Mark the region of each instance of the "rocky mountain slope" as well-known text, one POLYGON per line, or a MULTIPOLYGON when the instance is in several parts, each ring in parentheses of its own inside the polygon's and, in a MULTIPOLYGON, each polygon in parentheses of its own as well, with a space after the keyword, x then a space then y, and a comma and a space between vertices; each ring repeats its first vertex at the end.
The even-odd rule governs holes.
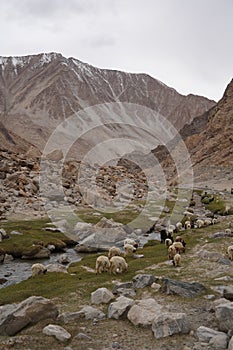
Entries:
MULTIPOLYGON (((178 130, 195 117, 202 114, 214 106, 215 102, 200 96, 190 95, 186 96, 180 95, 178 92, 146 74, 134 74, 111 70, 100 69, 73 58, 67 58, 55 53, 18 57, 0 57, 0 121, 8 133, 14 132, 18 136, 27 141, 33 147, 42 151, 50 135, 59 124, 70 116, 86 107, 105 103, 117 102, 141 105, 159 112, 173 124, 178 130)), ((116 128, 109 127, 103 132, 99 131, 100 138, 104 132, 107 139, 116 133, 116 128)), ((82 143, 81 153, 86 151, 88 144, 92 148, 93 135, 82 143)), ((146 136, 128 128, 126 132, 129 137, 135 138, 146 136)), ((117 116, 116 121, 124 125, 128 122, 124 114, 117 116)), ((78 121, 79 125, 86 124, 85 117, 81 116, 78 121)), ((0 138, 6 143, 6 135, 0 131, 0 138)), ((126 130, 119 129, 118 134, 124 134, 126 130)), ((101 120, 102 123, 108 123, 108 120, 101 120)), ((17 149, 17 141, 14 149, 17 149)))
POLYGON ((209 164, 231 166, 233 165, 233 132, 232 128, 233 118, 233 79, 227 87, 222 98, 213 109, 207 112, 208 120, 205 130, 200 133, 187 138, 186 143, 192 156, 194 166, 200 164, 204 166, 209 164))
MULTIPOLYGON (((233 118, 233 79, 227 87, 222 98, 216 105, 202 115, 194 119, 190 124, 186 124, 180 131, 180 134, 185 143, 190 155, 195 176, 196 183, 206 183, 206 185, 222 184, 222 189, 232 187, 233 181, 232 175, 233 163, 233 132, 232 128, 233 118)), ((167 170, 170 178, 176 176, 175 166, 165 146, 161 146, 156 148, 153 152, 163 165, 163 168, 167 170)), ((173 148, 176 148, 179 143, 177 139, 172 140, 173 148)))

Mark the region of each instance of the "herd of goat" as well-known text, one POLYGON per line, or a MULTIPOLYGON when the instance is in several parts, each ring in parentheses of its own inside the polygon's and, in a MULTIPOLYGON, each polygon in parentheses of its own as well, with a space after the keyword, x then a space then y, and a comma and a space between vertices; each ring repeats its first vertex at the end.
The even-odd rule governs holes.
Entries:
MULTIPOLYGON (((213 225, 217 223, 217 219, 215 218, 212 219, 208 218, 204 220, 198 219, 195 222, 190 220, 185 221, 183 225, 180 221, 175 225, 170 225, 166 228, 160 230, 160 243, 164 243, 166 245, 168 252, 168 259, 171 260, 174 266, 177 267, 181 265, 181 254, 185 252, 186 243, 181 235, 178 233, 183 230, 187 230, 193 228, 199 228, 208 226, 213 225)), ((136 251, 139 245, 139 242, 131 238, 126 238, 123 243, 123 251, 118 247, 110 247, 107 255, 101 255, 97 257, 95 267, 95 271, 97 275, 104 272, 109 272, 115 274, 119 274, 128 271, 128 265, 125 258, 128 256, 132 256, 136 251)), ((37 263, 32 265, 32 276, 40 274, 45 274, 47 271, 46 267, 43 264, 37 263)), ((233 260, 233 245, 228 246, 226 254, 230 260, 233 260)), ((231 233, 231 229, 227 228, 225 233, 231 233)), ((151 228, 148 232, 152 232, 151 228)))

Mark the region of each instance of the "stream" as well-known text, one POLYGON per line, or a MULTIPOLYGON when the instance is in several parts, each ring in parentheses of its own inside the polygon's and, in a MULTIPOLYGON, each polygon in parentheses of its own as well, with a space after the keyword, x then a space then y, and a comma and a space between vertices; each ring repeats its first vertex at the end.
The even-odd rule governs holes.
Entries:
POLYGON ((31 266, 36 263, 41 263, 45 265, 54 263, 58 263, 60 256, 65 253, 71 262, 63 266, 68 267, 70 263, 76 262, 81 260, 81 256, 78 255, 72 248, 68 248, 62 253, 55 253, 51 254, 50 258, 46 259, 36 259, 31 260, 15 259, 14 260, 6 259, 0 266, 0 279, 3 278, 7 279, 6 283, 0 284, 0 289, 6 287, 10 285, 15 284, 27 279, 31 276, 31 266))

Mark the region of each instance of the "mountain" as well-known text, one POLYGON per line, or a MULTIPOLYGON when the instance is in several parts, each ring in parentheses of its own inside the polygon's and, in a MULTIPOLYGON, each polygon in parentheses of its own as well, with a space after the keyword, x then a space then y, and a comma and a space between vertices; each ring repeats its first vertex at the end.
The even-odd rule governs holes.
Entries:
POLYGON ((204 166, 212 165, 219 166, 233 166, 233 132, 232 128, 233 122, 233 78, 228 85, 221 100, 210 110, 206 113, 208 121, 203 132, 191 136, 186 139, 186 144, 191 154, 194 166, 198 164, 204 166))
MULTIPOLYGON (((193 95, 183 96, 173 89, 146 74, 136 74, 97 68, 73 58, 66 58, 56 52, 36 55, 17 57, 0 57, 0 140, 11 145, 15 150, 22 149, 28 150, 28 146, 35 153, 42 152, 51 135, 57 126, 87 107, 105 104, 105 108, 111 106, 110 115, 118 114, 108 122, 108 114, 102 117, 103 111, 99 111, 101 125, 105 124, 104 128, 93 133, 89 137, 85 136, 79 137, 79 144, 76 148, 76 153, 84 154, 102 139, 106 140, 115 136, 116 132, 121 136, 123 134, 132 139, 137 140, 149 138, 148 131, 144 132, 128 126, 132 122, 137 111, 133 111, 129 121, 126 117, 128 112, 126 109, 134 104, 147 107, 159 113, 168 120, 179 130, 186 124, 191 122, 193 118, 204 113, 217 104, 203 97, 193 95), (120 104, 119 110, 114 112, 113 102, 120 104), (10 136, 14 140, 15 145, 10 141, 9 134, 16 137, 10 136), (25 140, 25 148, 19 140, 25 140)), ((81 113, 75 120, 83 131, 87 126, 90 120, 97 118, 93 107, 91 117, 81 113)), ((60 141, 65 133, 67 137, 67 145, 71 142, 66 129, 59 136, 60 141)), ((150 145, 151 149, 157 145, 150 145)))
MULTIPOLYGON (((193 169, 196 186, 199 184, 202 188, 204 183, 208 187, 214 187, 220 189, 230 188, 233 187, 233 132, 232 128, 233 122, 233 80, 231 80, 219 102, 208 111, 202 115, 197 117, 189 124, 184 125, 180 132, 189 153, 193 169)), ((166 172, 167 178, 176 182, 177 178, 177 174, 174 162, 166 147, 167 145, 162 145, 153 150, 153 153, 161 163, 164 170, 166 172)), ((178 149, 180 145, 179 140, 176 136, 168 145, 173 149, 178 149)))

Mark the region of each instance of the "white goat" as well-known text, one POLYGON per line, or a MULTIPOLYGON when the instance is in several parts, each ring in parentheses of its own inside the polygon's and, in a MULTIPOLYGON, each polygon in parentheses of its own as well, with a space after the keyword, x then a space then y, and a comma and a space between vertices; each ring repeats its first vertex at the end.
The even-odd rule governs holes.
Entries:
POLYGON ((128 270, 128 265, 123 257, 117 256, 113 256, 110 260, 110 272, 114 274, 118 273, 122 273, 128 270))
POLYGON ((111 259, 111 257, 115 256, 119 256, 121 255, 121 251, 120 248, 114 246, 110 248, 109 247, 108 258, 111 259))
POLYGON ((228 253, 226 253, 229 259, 233 261, 233 245, 229 246, 228 245, 227 252, 228 253))
POLYGON ((129 244, 135 247, 136 248, 138 248, 138 244, 135 240, 130 238, 126 238, 124 241, 124 246, 127 244, 129 244))
POLYGON ((96 274, 99 273, 105 272, 109 271, 110 267, 110 262, 107 256, 101 255, 96 259, 96 264, 95 268, 96 274))
POLYGON ((180 266, 181 262, 181 255, 178 253, 176 253, 173 258, 173 265, 176 267, 180 266))
POLYGON ((47 268, 42 264, 40 263, 36 263, 31 266, 32 275, 33 277, 37 275, 44 274, 47 272, 47 268))
POLYGON ((125 244, 124 247, 124 256, 130 255, 129 256, 133 255, 134 252, 136 252, 136 248, 134 246, 130 244, 125 244))

